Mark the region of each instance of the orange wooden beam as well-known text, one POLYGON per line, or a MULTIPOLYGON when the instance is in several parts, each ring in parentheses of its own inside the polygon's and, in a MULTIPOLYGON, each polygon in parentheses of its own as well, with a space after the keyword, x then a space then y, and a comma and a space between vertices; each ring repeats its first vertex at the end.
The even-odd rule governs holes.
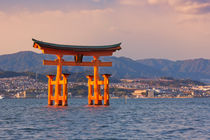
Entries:
MULTIPOLYGON (((112 66, 112 62, 86 62, 78 63, 71 61, 65 61, 61 62, 63 66, 98 66, 96 65, 103 67, 111 67, 112 66)), ((57 61, 47 60, 43 60, 43 64, 46 65, 58 65, 59 62, 57 61)))
POLYGON ((51 49, 47 48, 49 49, 39 47, 37 46, 34 47, 41 49, 44 54, 45 54, 62 55, 60 54, 65 55, 75 55, 82 54, 84 56, 112 56, 113 52, 114 51, 96 51, 92 52, 94 51, 86 52, 81 52, 83 51, 79 52, 65 50, 61 50, 51 49))

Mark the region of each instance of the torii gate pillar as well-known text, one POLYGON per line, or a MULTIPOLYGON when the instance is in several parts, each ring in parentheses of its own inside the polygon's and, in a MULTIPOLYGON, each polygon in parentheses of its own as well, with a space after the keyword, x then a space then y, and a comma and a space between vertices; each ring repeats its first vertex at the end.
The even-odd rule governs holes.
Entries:
MULTIPOLYGON (((94 68, 94 93, 95 105, 102 105, 102 100, 99 98, 101 97, 100 92, 99 77, 99 72, 98 74, 99 69, 98 66, 99 65, 95 65, 94 68)), ((99 62, 99 56, 95 56, 93 57, 95 62, 96 62, 96 64, 100 63, 99 62)))

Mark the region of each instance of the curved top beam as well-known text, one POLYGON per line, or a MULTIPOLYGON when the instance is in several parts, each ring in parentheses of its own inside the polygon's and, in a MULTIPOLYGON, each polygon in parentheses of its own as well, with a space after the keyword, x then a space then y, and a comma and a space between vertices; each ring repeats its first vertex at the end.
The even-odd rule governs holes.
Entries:
POLYGON ((120 45, 122 44, 120 43, 112 45, 96 46, 87 46, 71 45, 66 45, 50 43, 41 41, 35 39, 31 39, 34 41, 34 45, 33 46, 34 48, 45 49, 52 49, 65 51, 82 52, 101 52, 105 51, 116 52, 114 51, 119 50, 121 49, 120 45))

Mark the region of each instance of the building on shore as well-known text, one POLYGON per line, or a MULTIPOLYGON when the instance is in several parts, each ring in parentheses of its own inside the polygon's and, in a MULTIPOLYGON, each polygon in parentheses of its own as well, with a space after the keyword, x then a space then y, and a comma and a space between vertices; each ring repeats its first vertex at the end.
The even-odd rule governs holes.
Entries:
POLYGON ((14 95, 15 98, 26 98, 26 91, 22 91, 24 92, 20 92, 14 95))
POLYGON ((153 90, 148 90, 147 93, 147 97, 150 98, 154 98, 155 96, 155 91, 153 90))
POLYGON ((142 89, 144 90, 136 90, 131 94, 136 98, 154 98, 155 96, 155 90, 147 89, 149 90, 146 89, 142 89))
POLYGON ((144 98, 146 96, 147 90, 145 89, 141 90, 136 90, 131 94, 136 98, 144 98))

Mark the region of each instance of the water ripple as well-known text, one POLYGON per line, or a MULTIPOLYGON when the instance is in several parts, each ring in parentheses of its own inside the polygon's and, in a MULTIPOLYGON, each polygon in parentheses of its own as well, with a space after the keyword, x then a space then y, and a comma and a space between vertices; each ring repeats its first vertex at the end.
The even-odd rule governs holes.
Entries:
POLYGON ((107 107, 86 107, 87 99, 71 99, 69 107, 60 107, 58 108, 46 106, 47 100, 45 99, 5 99, 0 101, 1 110, 0 111, 0 139, 77 139, 210 139, 209 135, 210 133, 210 99, 128 99, 126 105, 123 99, 115 99, 111 100, 111 106, 107 107))

